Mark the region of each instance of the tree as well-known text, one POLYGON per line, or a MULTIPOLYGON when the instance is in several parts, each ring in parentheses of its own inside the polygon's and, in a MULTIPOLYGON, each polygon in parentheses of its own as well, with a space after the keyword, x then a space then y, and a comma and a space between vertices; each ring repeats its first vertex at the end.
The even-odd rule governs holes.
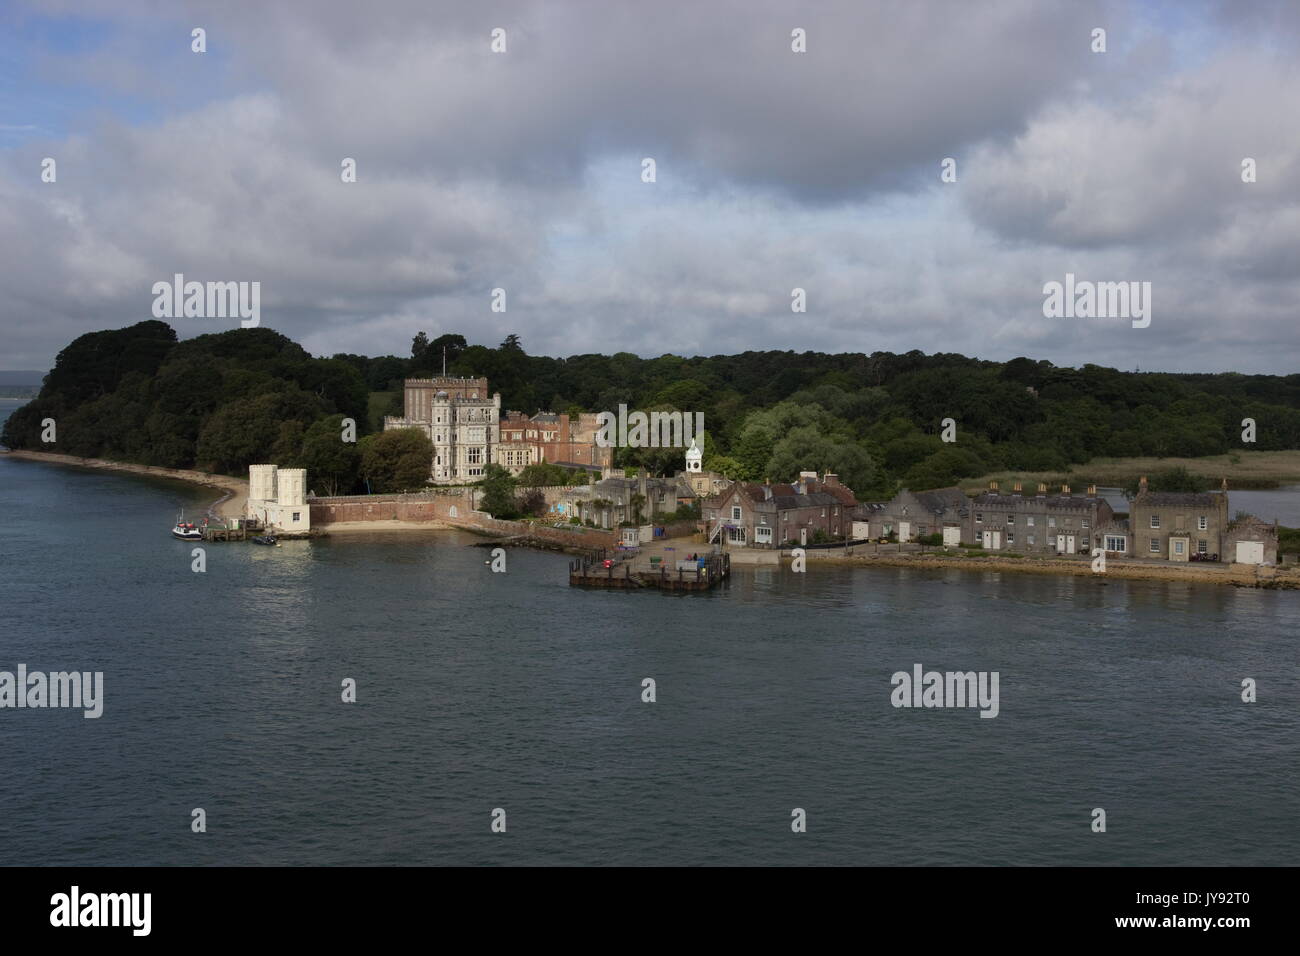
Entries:
POLYGON ((536 487, 522 489, 517 498, 516 509, 521 514, 534 517, 542 517, 546 512, 548 507, 544 493, 536 487))
POLYGON ((509 519, 516 516, 515 481, 507 469, 495 464, 486 465, 484 478, 479 484, 484 493, 480 503, 480 509, 497 518, 509 519))
POLYGON ((412 359, 418 361, 422 359, 429 346, 429 340, 426 332, 420 331, 414 337, 412 342, 411 353, 412 359))
POLYGON ((301 462, 307 471, 308 486, 321 489, 324 495, 331 496, 350 491, 356 480, 360 465, 360 454, 356 443, 343 441, 342 415, 337 414, 314 422, 307 430, 302 440, 301 462))
POLYGON ((394 429, 366 436, 358 442, 360 457, 360 474, 368 481, 371 492, 388 493, 422 489, 429 480, 433 455, 433 444, 420 429, 394 429))

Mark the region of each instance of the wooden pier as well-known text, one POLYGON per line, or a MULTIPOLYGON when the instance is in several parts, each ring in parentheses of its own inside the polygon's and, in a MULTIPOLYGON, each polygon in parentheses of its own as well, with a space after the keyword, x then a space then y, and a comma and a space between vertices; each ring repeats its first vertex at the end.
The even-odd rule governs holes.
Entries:
POLYGON ((569 562, 569 586, 628 590, 650 588, 671 591, 707 591, 728 579, 730 574, 730 554, 723 552, 714 552, 704 555, 702 561, 678 561, 676 567, 669 568, 666 561, 653 562, 640 556, 600 549, 569 562), (682 567, 689 562, 693 567, 682 567))
POLYGON ((211 523, 203 528, 203 540, 207 542, 228 541, 244 541, 249 533, 244 527, 228 527, 224 525, 211 523))

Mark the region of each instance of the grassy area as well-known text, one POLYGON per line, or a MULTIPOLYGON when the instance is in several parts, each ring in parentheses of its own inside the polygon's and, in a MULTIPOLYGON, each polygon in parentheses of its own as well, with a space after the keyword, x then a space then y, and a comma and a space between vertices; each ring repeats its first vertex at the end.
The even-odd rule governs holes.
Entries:
POLYGON ((1096 458, 1086 464, 1073 466, 1068 473, 1054 472, 1000 472, 960 481, 962 489, 975 490, 987 488, 990 481, 999 481, 1001 489, 1009 489, 1014 482, 1021 481, 1026 490, 1037 488, 1039 482, 1045 483, 1054 490, 1062 483, 1070 484, 1074 490, 1081 491, 1088 485, 1121 486, 1141 476, 1183 466, 1190 473, 1204 476, 1213 485, 1226 476, 1231 489, 1264 489, 1300 483, 1300 450, 1281 451, 1251 451, 1199 458, 1096 458))

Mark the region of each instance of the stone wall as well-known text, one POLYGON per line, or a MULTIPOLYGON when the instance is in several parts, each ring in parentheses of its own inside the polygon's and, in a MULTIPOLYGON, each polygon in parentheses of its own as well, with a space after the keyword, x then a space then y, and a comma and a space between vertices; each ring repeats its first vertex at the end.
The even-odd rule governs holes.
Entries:
POLYGON ((447 490, 407 494, 347 496, 309 499, 313 527, 327 529, 330 524, 342 522, 384 522, 388 521, 425 522, 510 536, 526 535, 548 543, 575 548, 608 548, 617 545, 617 535, 611 532, 585 528, 554 528, 533 522, 499 520, 472 508, 478 489, 445 489, 447 490))
POLYGON ((466 518, 448 519, 445 523, 452 526, 510 536, 522 535, 548 543, 573 548, 614 548, 618 542, 618 535, 614 532, 585 528, 557 528, 526 521, 511 521, 496 519, 482 512, 471 512, 466 518))
POLYGON ((473 510, 476 489, 450 489, 445 491, 405 494, 320 497, 308 499, 313 527, 324 527, 336 522, 379 521, 394 520, 416 522, 426 521, 437 522, 469 515, 473 510))

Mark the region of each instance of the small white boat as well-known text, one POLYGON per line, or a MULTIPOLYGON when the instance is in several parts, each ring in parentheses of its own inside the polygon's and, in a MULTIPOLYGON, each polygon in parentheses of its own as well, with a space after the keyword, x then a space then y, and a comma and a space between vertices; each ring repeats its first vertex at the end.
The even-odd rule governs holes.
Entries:
POLYGON ((172 536, 180 540, 193 541, 202 541, 204 532, 192 523, 185 522, 182 510, 172 531, 172 536))

